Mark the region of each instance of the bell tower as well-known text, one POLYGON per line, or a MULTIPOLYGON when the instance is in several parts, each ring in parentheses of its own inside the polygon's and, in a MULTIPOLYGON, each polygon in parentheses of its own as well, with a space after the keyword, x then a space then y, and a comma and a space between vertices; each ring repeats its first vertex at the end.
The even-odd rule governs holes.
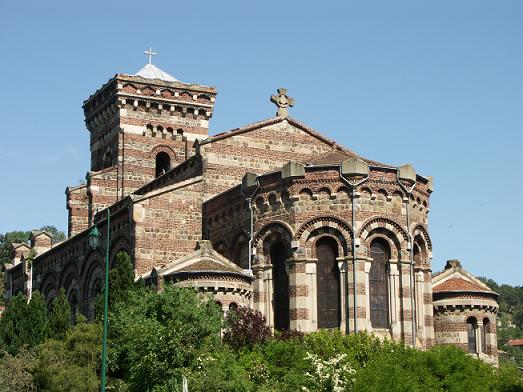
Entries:
POLYGON ((152 64, 151 58, 154 53, 150 50, 145 52, 149 57, 148 63, 134 75, 117 74, 86 100, 83 106, 86 126, 90 134, 91 167, 86 177, 87 184, 76 187, 68 187, 66 191, 69 214, 69 235, 73 235, 91 226, 94 213, 120 200, 195 154, 193 141, 205 139, 208 135, 209 120, 212 116, 216 93, 215 88, 197 84, 184 83, 152 64))

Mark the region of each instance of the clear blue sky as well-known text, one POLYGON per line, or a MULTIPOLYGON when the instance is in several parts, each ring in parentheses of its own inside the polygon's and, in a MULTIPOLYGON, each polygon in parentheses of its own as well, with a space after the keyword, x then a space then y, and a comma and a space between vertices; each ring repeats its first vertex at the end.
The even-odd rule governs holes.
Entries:
POLYGON ((434 247, 433 269, 438 272, 448 258, 459 258, 466 269, 502 282, 522 285, 523 197, 522 177, 523 153, 523 1, 330 1, 157 1, 153 2, 115 1, 0 1, 0 187, 0 232, 51 225, 66 230, 65 187, 84 179, 89 166, 89 145, 81 108, 82 101, 116 73, 135 73, 147 62, 143 51, 150 46, 158 53, 153 62, 182 81, 214 85, 219 93, 211 126, 212 134, 273 116, 275 111, 268 98, 278 87, 286 87, 296 102, 291 115, 366 157, 393 164, 412 163, 419 173, 435 177, 435 191, 431 197, 430 230, 434 247))

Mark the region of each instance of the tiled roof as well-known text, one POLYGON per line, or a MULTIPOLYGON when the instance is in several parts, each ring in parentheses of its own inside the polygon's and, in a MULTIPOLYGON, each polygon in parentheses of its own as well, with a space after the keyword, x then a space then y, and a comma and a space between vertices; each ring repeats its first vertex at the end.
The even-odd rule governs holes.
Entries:
POLYGON ((436 284, 433 288, 433 292, 441 292, 464 291, 469 291, 493 293, 493 291, 482 286, 478 284, 464 279, 458 278, 451 278, 439 284, 436 284))
MULTIPOLYGON (((308 164, 317 165, 342 164, 340 163, 350 158, 358 157, 358 155, 349 150, 334 150, 329 152, 322 154, 310 157, 307 161, 302 163, 308 164)), ((366 162, 371 165, 389 167, 393 167, 393 166, 379 162, 359 157, 362 159, 366 162)))
POLYGON ((178 270, 181 272, 187 272, 208 271, 231 272, 235 272, 235 273, 239 272, 238 270, 228 266, 221 263, 216 262, 210 259, 203 259, 178 270))
POLYGON ((508 345, 515 346, 523 346, 523 339, 513 339, 508 341, 508 345))

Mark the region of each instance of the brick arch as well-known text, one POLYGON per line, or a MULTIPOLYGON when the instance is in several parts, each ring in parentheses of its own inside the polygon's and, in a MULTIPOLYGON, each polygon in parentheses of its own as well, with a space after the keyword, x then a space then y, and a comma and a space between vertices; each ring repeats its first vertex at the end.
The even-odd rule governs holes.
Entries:
POLYGON ((123 235, 121 235, 116 237, 114 241, 112 241, 110 251, 110 256, 109 260, 110 264, 110 268, 114 267, 116 259, 117 252, 123 251, 127 253, 132 259, 132 255, 130 251, 131 247, 130 241, 123 235))
POLYGON ((149 152, 148 157, 151 158, 155 158, 158 153, 163 152, 167 153, 171 159, 171 163, 172 162, 176 160, 177 156, 174 150, 169 146, 165 144, 156 144, 149 152))
POLYGON ((341 219, 333 216, 323 216, 315 218, 308 221, 301 226, 296 233, 295 239, 302 241, 302 240, 306 241, 313 230, 323 227, 330 227, 338 230, 346 239, 350 239, 352 236, 352 230, 348 223, 341 219))
POLYGON ((81 297, 81 301, 85 304, 84 313, 90 319, 94 319, 94 303, 96 299, 96 294, 92 291, 97 280, 101 287, 103 287, 104 281, 104 260, 102 254, 96 251, 92 251, 85 260, 87 260, 82 270, 81 297))
POLYGON ((62 270, 59 280, 59 286, 60 288, 64 287, 66 294, 71 287, 73 281, 76 281, 76 284, 79 288, 79 271, 77 265, 73 262, 69 262, 62 270))
POLYGON ((315 248, 316 241, 323 237, 327 236, 332 238, 338 243, 338 254, 341 256, 348 256, 352 237, 352 230, 349 224, 339 218, 331 216, 322 216, 308 221, 301 226, 297 232, 296 237, 304 247, 306 256, 309 257, 316 257, 315 252, 316 246, 315 248))
POLYGON ((269 263, 271 246, 277 241, 285 242, 289 248, 293 237, 293 230, 286 222, 280 221, 274 221, 262 227, 255 236, 255 240, 256 248, 261 251, 258 256, 260 264, 264 264, 269 263))
POLYGON ((330 227, 322 227, 313 231, 305 244, 305 253, 306 257, 310 257, 315 258, 317 257, 316 251, 317 247, 316 245, 318 241, 326 237, 332 238, 337 243, 338 249, 338 257, 347 256, 350 250, 349 243, 343 236, 340 231, 330 227))
POLYGON ((93 297, 91 291, 93 283, 98 279, 100 279, 103 285, 104 277, 104 269, 103 264, 101 260, 93 260, 89 268, 86 270, 87 274, 84 278, 82 284, 82 298, 87 301, 93 297))
MULTIPOLYGON (((248 253, 248 244, 249 238, 247 233, 243 230, 236 233, 233 238, 228 249, 229 256, 231 261, 240 266, 241 266, 241 256, 244 250, 245 245, 248 253)), ((248 264, 248 260, 247 259, 244 266, 248 264)))
POLYGON ((382 228, 377 228, 372 231, 365 239, 366 251, 367 256, 370 256, 370 250, 371 252, 370 246, 372 242, 376 239, 381 239, 388 243, 390 250, 391 254, 391 258, 399 258, 401 251, 401 245, 393 232, 389 230, 382 228))
POLYGON ((374 217, 367 220, 362 226, 359 232, 359 238, 364 240, 368 237, 370 232, 375 229, 380 228, 387 230, 394 234, 397 239, 399 243, 408 242, 408 234, 402 226, 395 222, 390 219, 383 217, 374 217))
POLYGON ((419 224, 414 227, 413 233, 413 237, 415 237, 419 234, 423 239, 425 243, 426 248, 428 251, 432 251, 432 243, 429 235, 428 232, 424 226, 420 224, 419 224))
POLYGON ((40 293, 44 296, 46 304, 49 305, 52 301, 58 294, 59 290, 58 281, 59 283, 59 278, 58 274, 54 271, 48 271, 43 278, 41 284, 39 285, 39 289, 40 293))

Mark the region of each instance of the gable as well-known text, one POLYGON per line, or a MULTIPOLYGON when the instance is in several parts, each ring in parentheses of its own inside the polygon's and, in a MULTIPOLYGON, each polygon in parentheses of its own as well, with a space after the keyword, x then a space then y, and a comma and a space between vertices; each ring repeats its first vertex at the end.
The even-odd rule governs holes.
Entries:
POLYGON ((316 131, 303 125, 293 119, 277 117, 221 134, 216 135, 203 141, 199 144, 200 152, 207 168, 219 175, 221 179, 231 179, 228 187, 236 185, 243 176, 248 171, 260 174, 278 170, 289 161, 308 163, 314 157, 320 157, 334 151, 356 156, 352 151, 339 146, 333 141, 325 137, 316 131))
POLYGON ((492 289, 471 274, 459 267, 449 268, 433 278, 433 292, 448 292, 465 291, 482 292, 495 293, 492 289))

